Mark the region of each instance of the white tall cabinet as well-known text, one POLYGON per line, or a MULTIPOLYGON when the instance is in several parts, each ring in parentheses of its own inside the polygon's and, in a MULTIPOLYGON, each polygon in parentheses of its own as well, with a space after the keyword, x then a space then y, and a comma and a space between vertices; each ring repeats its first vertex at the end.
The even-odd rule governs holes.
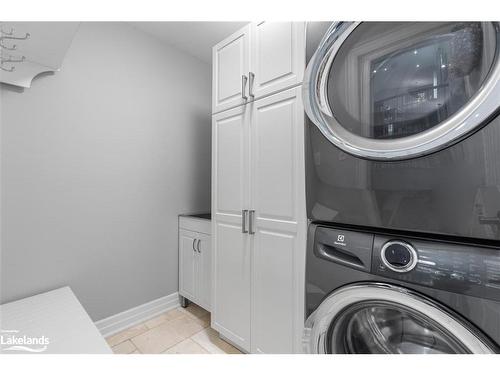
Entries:
MULTIPOLYGON (((251 24, 245 28, 250 42, 249 68, 255 67, 252 86, 247 86, 245 93, 248 98, 244 104, 214 113, 212 123, 212 248, 213 252, 212 325, 221 335, 245 351, 253 353, 287 353, 300 352, 300 341, 304 319, 304 282, 306 227, 304 153, 304 112, 301 97, 301 85, 304 66, 304 23, 261 23, 251 24)), ((214 87, 220 84, 221 67, 217 67, 217 54, 221 46, 230 44, 230 40, 226 40, 214 47, 214 87)), ((217 99, 213 109, 217 111, 217 99)), ((233 38, 242 33, 234 33, 233 38)))

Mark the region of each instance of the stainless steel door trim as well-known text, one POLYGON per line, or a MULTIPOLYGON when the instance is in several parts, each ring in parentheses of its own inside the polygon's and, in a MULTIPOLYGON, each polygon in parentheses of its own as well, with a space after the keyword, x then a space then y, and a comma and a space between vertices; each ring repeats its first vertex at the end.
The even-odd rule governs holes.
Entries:
POLYGON ((249 213, 249 228, 248 233, 252 235, 256 234, 255 233, 255 210, 250 210, 249 213))
POLYGON ((246 86, 248 79, 249 78, 245 75, 242 75, 242 79, 241 86, 242 84, 241 90, 241 94, 243 99, 246 100, 249 98, 246 95, 246 86))
POLYGON ((403 306, 408 309, 420 312, 436 324, 443 328, 455 337, 472 353, 495 353, 494 349, 489 346, 486 342, 480 339, 479 335, 472 332, 468 325, 462 322, 462 318, 453 315, 433 301, 424 296, 404 288, 384 283, 360 283, 340 288, 329 295, 306 321, 303 336, 303 349, 305 353, 323 354, 328 352, 327 347, 327 334, 333 320, 347 307, 363 301, 384 301, 403 306))
POLYGON ((242 233, 248 233, 247 225, 248 221, 248 210, 244 209, 246 210, 242 210, 242 233))
POLYGON ((498 22, 492 22, 496 33, 496 48, 494 61, 491 70, 482 86, 463 108, 440 124, 421 133, 402 138, 388 140, 372 139, 359 136, 346 130, 336 119, 327 99, 327 76, 332 64, 342 44, 362 22, 333 22, 310 61, 306 69, 302 93, 305 111, 310 119, 330 142, 347 153, 363 158, 377 160, 403 160, 417 157, 432 153, 456 143, 484 124, 500 107, 500 63, 498 58, 500 47, 500 31, 498 22))

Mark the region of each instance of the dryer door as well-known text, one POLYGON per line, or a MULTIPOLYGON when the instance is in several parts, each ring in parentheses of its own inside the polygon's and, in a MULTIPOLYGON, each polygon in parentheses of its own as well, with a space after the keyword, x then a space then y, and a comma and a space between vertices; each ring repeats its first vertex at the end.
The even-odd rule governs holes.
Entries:
POLYGON ((423 296, 403 288, 381 283, 372 283, 368 284, 357 284, 341 288, 330 295, 307 320, 303 340, 305 353, 339 353, 348 354, 363 353, 394 354, 459 353, 493 353, 494 349, 488 340, 457 316, 438 304, 423 296))
POLYGON ((306 111, 311 120, 329 141, 347 153, 363 158, 377 160, 399 160, 413 158, 434 152, 454 144, 485 124, 500 106, 500 65, 498 61, 500 34, 498 22, 334 22, 327 31, 307 67, 303 89, 303 97, 306 111))

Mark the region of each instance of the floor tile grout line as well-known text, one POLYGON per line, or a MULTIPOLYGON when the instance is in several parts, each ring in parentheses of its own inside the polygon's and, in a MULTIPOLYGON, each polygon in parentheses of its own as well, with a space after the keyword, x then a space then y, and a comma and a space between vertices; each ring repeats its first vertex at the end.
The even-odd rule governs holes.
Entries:
POLYGON ((131 354, 135 351, 139 349, 135 346, 135 344, 130 340, 129 340, 132 345, 134 349, 135 350, 133 350, 130 352, 126 354, 131 354))
POLYGON ((133 338, 145 332, 150 329, 149 328, 143 322, 136 325, 128 328, 124 330, 119 332, 112 336, 111 337, 118 335, 123 332, 133 329, 142 325, 144 325, 147 329, 146 331, 135 334, 115 344, 113 347, 133 338))
POLYGON ((178 342, 167 348, 159 354, 166 354, 166 351, 170 350, 170 349, 179 344, 189 339, 189 337, 185 339, 178 342))
MULTIPOLYGON (((201 344, 191 338, 198 332, 197 332, 192 335, 177 343, 170 347, 166 349, 162 352, 159 354, 168 354, 167 351, 180 344, 188 340, 192 341, 194 344, 198 345, 201 349, 205 351, 207 353, 198 353, 201 354, 216 354, 211 352, 201 345, 201 344)), ((187 352, 186 354, 188 354, 187 352)))
POLYGON ((132 340, 129 340, 135 349, 135 350, 139 350, 139 349, 132 340))
POLYGON ((129 339, 122 342, 111 347, 113 354, 132 354, 135 350, 139 351, 139 350, 135 344, 133 343, 131 339, 129 339), (127 342, 128 340, 134 349, 130 352, 128 353, 114 353, 114 349, 118 346, 119 346, 127 342))
POLYGON ((149 329, 136 335, 132 336, 125 340, 121 341, 118 343, 112 346, 110 345, 112 349, 118 346, 119 345, 123 344, 125 342, 130 341, 135 348, 138 349, 137 347, 132 340, 133 338, 138 336, 149 331, 149 329))
POLYGON ((114 348, 125 343, 125 342, 130 341, 130 343, 135 347, 133 348, 137 349, 136 345, 132 342, 131 338, 126 340, 125 340, 119 343, 112 346, 110 347, 113 348, 114 348))

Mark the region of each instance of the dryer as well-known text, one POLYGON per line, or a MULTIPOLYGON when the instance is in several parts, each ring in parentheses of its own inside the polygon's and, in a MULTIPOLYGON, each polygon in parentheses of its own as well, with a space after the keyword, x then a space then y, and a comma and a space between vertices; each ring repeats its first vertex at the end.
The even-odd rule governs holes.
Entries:
POLYGON ((500 243, 500 233, 500 63, 499 59, 500 31, 498 22, 310 22, 307 29, 307 66, 303 88, 303 98, 307 116, 307 201, 308 217, 315 222, 332 223, 424 234, 432 238, 453 237, 479 242, 500 243))

